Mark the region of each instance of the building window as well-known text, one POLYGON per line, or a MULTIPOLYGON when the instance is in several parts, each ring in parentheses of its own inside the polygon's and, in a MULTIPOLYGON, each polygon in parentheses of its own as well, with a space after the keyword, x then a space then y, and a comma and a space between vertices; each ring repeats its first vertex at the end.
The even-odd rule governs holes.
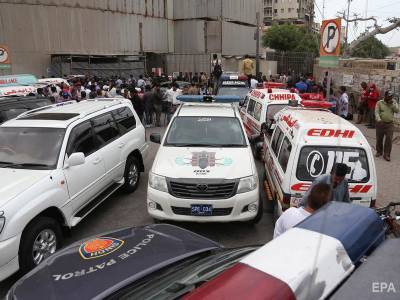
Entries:
POLYGON ((284 8, 282 8, 281 11, 281 13, 284 13, 284 8))
POLYGON ((277 15, 277 9, 274 9, 274 15, 277 15))
POLYGON ((267 16, 272 16, 272 8, 265 8, 264 11, 264 15, 267 16))

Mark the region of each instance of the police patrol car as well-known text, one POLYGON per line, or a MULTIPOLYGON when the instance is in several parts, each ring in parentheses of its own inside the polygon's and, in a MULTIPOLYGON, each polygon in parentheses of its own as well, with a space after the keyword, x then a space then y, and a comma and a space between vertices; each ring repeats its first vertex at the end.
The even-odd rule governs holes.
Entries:
MULTIPOLYGON (((160 220, 194 221, 199 222, 214 222, 247 221, 258 222, 262 215, 262 204, 259 200, 259 188, 257 171, 249 142, 245 134, 244 129, 237 106, 232 103, 216 103, 227 101, 239 101, 239 97, 214 97, 210 103, 189 103, 203 101, 203 96, 179 96, 179 101, 187 101, 179 107, 166 131, 165 135, 162 140, 159 134, 152 134, 150 138, 152 142, 161 144, 149 175, 149 182, 147 200, 149 214, 154 218, 160 220)), ((213 97, 204 97, 205 100, 213 97)))
POLYGON ((248 79, 247 76, 243 75, 235 74, 225 74, 225 73, 221 75, 220 79, 220 83, 217 89, 216 94, 218 96, 239 96, 241 100, 243 100, 250 90, 247 79, 248 79))
POLYGON ((349 182, 350 199, 355 203, 367 206, 374 206, 377 193, 377 185, 376 172, 372 149, 361 131, 355 126, 324 108, 315 108, 315 106, 328 107, 329 102, 319 101, 302 101, 302 106, 310 104, 314 107, 287 107, 275 115, 275 129, 264 136, 264 159, 266 180, 265 185, 269 199, 275 201, 275 215, 280 215, 282 211, 291 206, 297 206, 304 194, 309 188, 313 180, 322 175, 330 172, 334 163, 344 163, 350 167, 350 171, 346 176, 349 182))
POLYGON ((268 125, 273 122, 275 114, 288 105, 290 101, 302 101, 298 94, 289 91, 284 89, 274 88, 266 88, 264 89, 255 89, 250 92, 243 103, 240 112, 246 131, 246 133, 250 140, 255 158, 259 159, 261 157, 262 145, 261 125, 264 123, 268 125))
MULTIPOLYGON (((189 231, 171 225, 157 224, 142 227, 122 229, 93 237, 72 244, 56 253, 14 284, 7 295, 7 299, 118 299, 159 299, 212 300, 216 299, 249 300, 295 300, 308 300, 325 299, 334 292, 360 264, 362 259, 382 243, 384 239, 384 223, 372 209, 346 203, 332 202, 296 226, 262 247, 248 246, 231 249, 224 248, 216 243, 189 231)), ((394 268, 391 280, 397 279, 394 268)))

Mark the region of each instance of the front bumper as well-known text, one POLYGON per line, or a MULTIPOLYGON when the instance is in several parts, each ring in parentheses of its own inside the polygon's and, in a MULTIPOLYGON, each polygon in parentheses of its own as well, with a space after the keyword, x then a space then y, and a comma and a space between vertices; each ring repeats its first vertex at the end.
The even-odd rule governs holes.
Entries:
POLYGON ((8 239, 0 242, 0 282, 7 278, 14 273, 18 271, 19 267, 18 253, 20 240, 20 235, 8 239))
POLYGON ((154 218, 160 220, 186 221, 193 222, 223 222, 246 221, 254 219, 257 215, 257 211, 252 212, 245 209, 247 206, 255 203, 258 205, 259 201, 259 187, 250 192, 239 194, 227 199, 208 200, 200 199, 187 199, 177 198, 168 193, 159 191, 148 186, 147 201, 148 213, 154 218), (213 210, 224 209, 232 209, 229 215, 210 216, 195 216, 184 214, 175 214, 172 207, 179 208, 180 210, 189 209, 192 204, 209 204, 213 206, 213 210), (159 208, 150 208, 150 203, 156 203, 159 208))

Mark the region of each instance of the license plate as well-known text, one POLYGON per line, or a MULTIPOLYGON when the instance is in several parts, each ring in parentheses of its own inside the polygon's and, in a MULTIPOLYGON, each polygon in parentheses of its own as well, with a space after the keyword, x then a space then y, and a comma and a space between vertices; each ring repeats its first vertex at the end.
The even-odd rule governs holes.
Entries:
POLYGON ((212 215, 212 211, 213 209, 212 205, 191 205, 191 215, 198 216, 210 216, 212 215))

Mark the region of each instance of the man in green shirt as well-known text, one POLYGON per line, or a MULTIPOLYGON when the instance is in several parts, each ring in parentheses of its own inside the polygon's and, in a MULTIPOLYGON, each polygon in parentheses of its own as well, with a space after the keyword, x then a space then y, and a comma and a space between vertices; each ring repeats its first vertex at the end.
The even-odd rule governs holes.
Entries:
POLYGON ((383 100, 378 101, 375 109, 376 127, 376 157, 380 157, 383 153, 383 157, 386 161, 390 161, 390 156, 392 147, 392 143, 394 128, 394 113, 399 112, 399 108, 397 104, 393 100, 393 92, 389 90, 385 92, 385 96, 383 100))

